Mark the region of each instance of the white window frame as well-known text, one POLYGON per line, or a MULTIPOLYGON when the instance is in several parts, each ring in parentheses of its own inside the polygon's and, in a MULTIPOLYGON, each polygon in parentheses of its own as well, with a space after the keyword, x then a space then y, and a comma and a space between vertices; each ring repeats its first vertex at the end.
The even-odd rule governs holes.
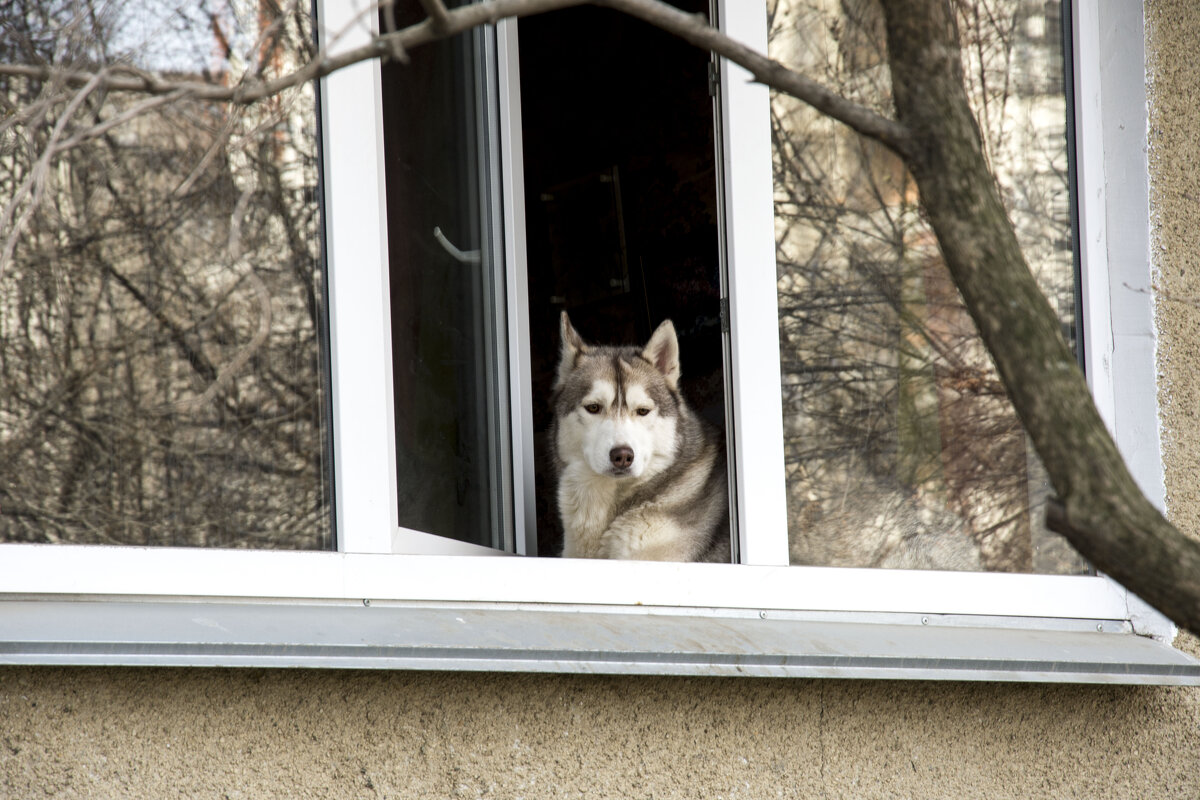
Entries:
MULTIPOLYGON (((329 76, 323 89, 338 552, 284 552, 0 544, 0 663, 269 665, 1118 682, 1200 684, 1200 664, 1168 647, 1176 631, 1168 621, 1107 577, 788 567, 777 329, 776 298, 768 93, 733 64, 721 63, 732 362, 739 566, 494 557, 494 551, 400 528, 397 522, 379 64, 372 61, 329 76)), ((1140 7, 1115 1, 1076 4, 1074 26, 1088 370, 1098 404, 1145 490, 1161 504, 1162 482, 1154 375, 1152 296, 1128 288, 1149 287, 1144 98, 1140 7), (1115 30, 1122 47, 1099 50, 1115 30)), ((532 449, 527 316, 519 304, 509 318, 513 429, 519 553, 532 540, 532 449)), ((502 110, 505 195, 510 293, 524 296, 518 102, 502 110)), ((763 51, 766 46, 765 13, 747 13, 749 4, 723 0, 718 12, 729 34, 763 51)), ((515 90, 515 21, 498 25, 500 82, 515 90)), ((324 28, 339 31, 354 14, 350 0, 325 0, 324 28)), ((342 42, 347 48, 364 35, 361 18, 342 42)))

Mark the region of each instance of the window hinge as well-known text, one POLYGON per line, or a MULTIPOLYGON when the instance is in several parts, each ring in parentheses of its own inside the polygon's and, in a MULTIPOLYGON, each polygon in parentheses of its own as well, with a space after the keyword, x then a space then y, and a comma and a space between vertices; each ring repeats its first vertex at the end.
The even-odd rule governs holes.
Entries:
POLYGON ((720 81, 719 66, 717 61, 710 61, 708 65, 708 92, 711 97, 717 97, 719 91, 720 81))

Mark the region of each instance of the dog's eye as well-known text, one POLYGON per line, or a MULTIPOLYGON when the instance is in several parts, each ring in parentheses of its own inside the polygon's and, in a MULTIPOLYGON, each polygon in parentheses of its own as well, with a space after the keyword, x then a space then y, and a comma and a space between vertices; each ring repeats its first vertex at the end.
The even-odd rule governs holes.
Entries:
POLYGON ((638 416, 645 416, 649 414, 652 409, 645 407, 641 407, 635 410, 638 416))
POLYGON ((598 403, 591 403, 584 406, 584 409, 590 414, 598 414, 601 410, 601 405, 598 403))

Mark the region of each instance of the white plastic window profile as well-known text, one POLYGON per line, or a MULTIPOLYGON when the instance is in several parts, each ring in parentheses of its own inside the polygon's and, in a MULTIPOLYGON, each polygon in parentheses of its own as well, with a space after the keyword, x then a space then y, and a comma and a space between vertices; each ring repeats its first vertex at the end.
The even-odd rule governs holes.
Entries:
MULTIPOLYGON (((727 108, 759 108, 761 128, 740 124, 756 115, 727 113, 724 132, 728 201, 745 198, 728 225, 742 565, 628 563, 554 559, 474 557, 485 551, 396 526, 389 373, 390 366, 377 67, 367 63, 327 79, 323 92, 331 287, 339 553, 301 553, 4 545, 0 568, 0 663, 285 665, 647 673, 1199 683, 1200 666, 1166 646, 1174 627, 1105 577, 941 573, 787 566, 779 412, 759 405, 764 374, 779 376, 774 315, 753 312, 775 304, 773 257, 769 135, 764 95, 741 97, 752 86, 727 67, 721 71, 727 108)), ((1107 128, 1088 124, 1088 102, 1102 115, 1111 70, 1142 69, 1140 41, 1120 58, 1094 61, 1104 26, 1117 24, 1114 9, 1103 7, 1077 14, 1081 182, 1100 176, 1133 144, 1087 138, 1107 128)), ((1104 250, 1085 249, 1089 342, 1117 337, 1126 311, 1096 297, 1118 283, 1104 250)), ((1153 411, 1153 395, 1118 400, 1125 362, 1115 359, 1106 382, 1092 383, 1119 438, 1153 411)), ((1149 228, 1144 207, 1141 216, 1114 207, 1129 198, 1087 189, 1083 219, 1149 228)), ((731 3, 720 11, 727 31, 765 49, 762 10, 731 3)), ((335 29, 352 14, 350 2, 329 0, 324 8, 326 29, 335 29)), ((1149 457, 1141 481, 1161 481, 1161 462, 1149 457)))

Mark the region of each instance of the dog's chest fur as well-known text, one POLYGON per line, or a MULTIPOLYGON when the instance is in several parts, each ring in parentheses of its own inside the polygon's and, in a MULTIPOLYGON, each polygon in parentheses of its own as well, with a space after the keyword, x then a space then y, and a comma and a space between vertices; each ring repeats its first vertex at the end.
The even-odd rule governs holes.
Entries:
POLYGON ((603 558, 609 555, 604 535, 615 517, 619 498, 619 484, 610 478, 597 475, 584 463, 577 461, 566 465, 561 475, 558 490, 558 500, 560 515, 564 528, 564 557, 603 558))

